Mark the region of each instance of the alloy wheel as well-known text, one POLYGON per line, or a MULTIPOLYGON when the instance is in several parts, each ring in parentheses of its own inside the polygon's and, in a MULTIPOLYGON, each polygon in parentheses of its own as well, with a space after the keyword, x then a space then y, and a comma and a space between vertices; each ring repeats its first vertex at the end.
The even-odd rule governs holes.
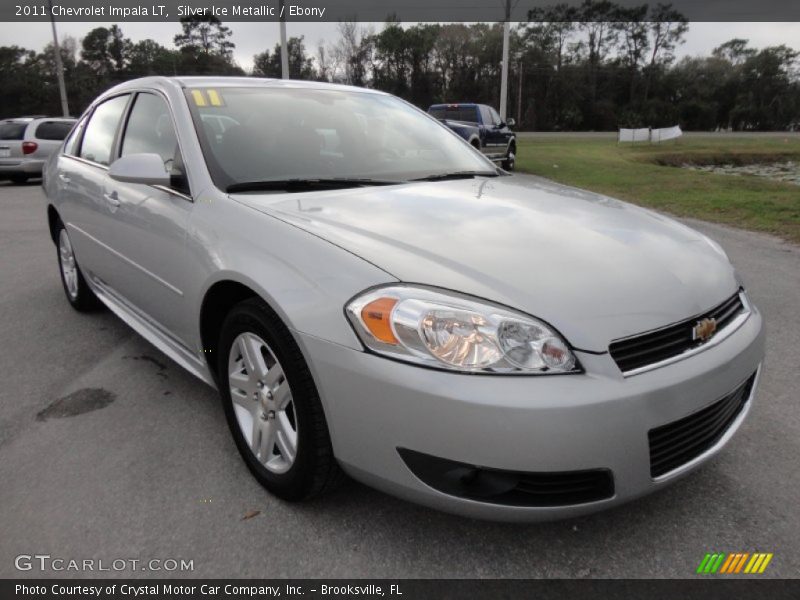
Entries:
POLYGON ((263 466, 272 473, 279 474, 287 472, 293 465, 297 454, 298 442, 298 428, 291 388, 281 365, 267 343, 256 334, 245 332, 237 336, 231 345, 228 362, 228 379, 231 399, 238 425, 252 453, 263 466))
POLYGON ((61 271, 67 291, 71 299, 77 299, 79 291, 78 270, 73 250, 69 238, 65 229, 61 229, 59 236, 59 245, 60 265, 61 271))

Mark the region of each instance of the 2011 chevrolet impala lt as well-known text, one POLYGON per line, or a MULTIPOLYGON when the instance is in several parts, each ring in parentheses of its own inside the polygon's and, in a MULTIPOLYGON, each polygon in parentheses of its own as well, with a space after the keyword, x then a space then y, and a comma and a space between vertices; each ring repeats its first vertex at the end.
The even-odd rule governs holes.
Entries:
POLYGON ((299 500, 328 490, 344 473, 387 492, 445 510, 488 519, 531 520, 571 516, 610 507, 659 488, 694 469, 721 449, 741 425, 753 403, 764 352, 763 321, 722 249, 710 239, 670 219, 613 199, 533 178, 508 175, 434 119, 400 99, 381 92, 319 83, 230 78, 145 78, 116 86, 94 101, 44 170, 48 217, 67 300, 80 311, 102 303, 181 366, 220 391, 230 431, 249 470, 271 492, 284 499, 299 500))

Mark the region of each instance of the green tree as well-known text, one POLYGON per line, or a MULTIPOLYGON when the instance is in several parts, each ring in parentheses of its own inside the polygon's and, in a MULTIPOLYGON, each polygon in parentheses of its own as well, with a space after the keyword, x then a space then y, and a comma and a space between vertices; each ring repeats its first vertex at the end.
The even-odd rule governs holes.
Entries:
POLYGON ((131 41, 123 36, 121 29, 115 24, 109 28, 99 27, 91 30, 82 40, 81 60, 97 75, 101 77, 106 77, 123 70, 127 63, 131 45, 131 41))
POLYGON ((197 54, 215 55, 230 62, 235 45, 230 39, 232 35, 231 29, 222 24, 218 18, 212 15, 185 17, 180 19, 182 31, 174 37, 174 42, 177 47, 186 53, 197 54))
POLYGON ((648 99, 654 81, 674 59, 674 51, 677 46, 683 43, 685 35, 688 30, 688 23, 686 18, 680 13, 672 8, 672 4, 657 4, 651 11, 649 15, 650 37, 650 60, 645 72, 644 102, 648 99))
POLYGON ((717 58, 725 60, 736 66, 740 65, 748 59, 752 57, 756 54, 756 50, 748 46, 748 40, 738 38, 734 38, 717 47, 712 51, 712 55, 717 58))
POLYGON ((174 42, 179 51, 174 70, 179 75, 240 75, 244 72, 233 62, 233 51, 236 45, 229 40, 232 34, 230 29, 222 24, 216 16, 206 16, 185 17, 180 20, 182 32, 175 36, 174 42))
MULTIPOLYGON (((304 36, 290 37, 287 41, 289 77, 293 79, 315 79, 313 60, 306 55, 304 41, 304 36)), ((259 77, 282 78, 281 57, 281 44, 276 44, 272 53, 267 50, 254 56, 253 75, 259 77)))
POLYGON ((42 82, 44 78, 41 71, 41 67, 36 58, 35 52, 16 46, 1 46, 0 51, 0 79, 3 83, 0 87, 0 105, 5 114, 0 114, 0 118, 10 117, 25 114, 46 112, 50 110, 48 101, 42 93, 42 82))
POLYGON ((736 129, 770 130, 786 127, 787 123, 800 121, 800 84, 793 77, 793 71, 800 53, 784 45, 763 48, 745 60, 740 66, 740 87, 736 102, 731 114, 731 119, 736 129))
POLYGON ((137 77, 149 75, 178 75, 178 66, 181 61, 181 53, 176 51, 167 49, 156 42, 148 39, 132 44, 128 53, 128 59, 127 74, 132 77, 137 77))

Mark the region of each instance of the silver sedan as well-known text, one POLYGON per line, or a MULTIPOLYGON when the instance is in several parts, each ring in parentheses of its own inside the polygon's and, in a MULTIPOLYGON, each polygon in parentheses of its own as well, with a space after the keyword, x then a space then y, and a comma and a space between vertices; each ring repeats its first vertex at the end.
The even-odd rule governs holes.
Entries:
POLYGON ((318 83, 227 78, 146 78, 117 86, 96 99, 44 170, 48 217, 67 300, 79 311, 104 305, 180 365, 220 392, 230 430, 248 469, 272 494, 296 501, 330 490, 344 472, 374 487, 436 508, 482 518, 530 520, 566 517, 607 508, 663 487, 718 453, 741 425, 753 403, 765 350, 762 318, 722 249, 712 240, 668 218, 610 198, 540 180, 510 176, 432 118, 398 98, 380 92, 318 83))

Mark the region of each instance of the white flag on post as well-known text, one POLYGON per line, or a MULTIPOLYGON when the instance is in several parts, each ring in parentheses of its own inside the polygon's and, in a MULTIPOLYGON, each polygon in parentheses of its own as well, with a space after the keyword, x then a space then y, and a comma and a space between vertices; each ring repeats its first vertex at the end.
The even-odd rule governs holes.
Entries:
POLYGON ((644 142, 650 140, 650 128, 626 129, 620 127, 618 141, 621 142, 644 142))
POLYGON ((682 136, 682 130, 678 125, 671 127, 652 130, 651 141, 655 143, 672 139, 676 139, 682 136))
POLYGON ((656 129, 646 128, 629 129, 623 128, 619 128, 618 138, 618 142, 622 143, 627 142, 631 143, 636 142, 647 142, 656 143, 681 137, 683 132, 680 127, 677 125, 672 127, 656 129))

